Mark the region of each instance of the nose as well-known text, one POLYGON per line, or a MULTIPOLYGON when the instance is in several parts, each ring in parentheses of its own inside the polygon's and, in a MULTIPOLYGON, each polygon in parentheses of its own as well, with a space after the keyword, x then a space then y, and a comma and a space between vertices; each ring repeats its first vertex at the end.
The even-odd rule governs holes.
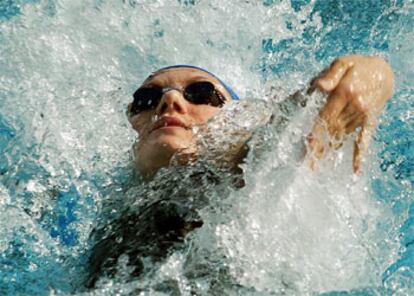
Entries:
POLYGON ((157 115, 161 115, 165 113, 172 113, 177 112, 183 114, 187 112, 187 107, 188 103, 181 93, 178 90, 172 89, 164 93, 156 109, 156 113, 157 115))

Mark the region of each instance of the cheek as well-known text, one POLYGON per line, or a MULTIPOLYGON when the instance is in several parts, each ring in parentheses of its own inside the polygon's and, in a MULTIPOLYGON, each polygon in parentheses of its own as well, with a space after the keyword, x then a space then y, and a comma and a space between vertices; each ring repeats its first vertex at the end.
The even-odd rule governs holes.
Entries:
POLYGON ((134 124, 132 127, 138 134, 140 137, 144 135, 146 130, 148 129, 148 124, 142 123, 144 124, 134 124))
POLYGON ((151 125, 151 116, 147 115, 138 115, 138 116, 134 118, 131 120, 130 121, 132 128, 141 136, 145 135, 149 129, 149 128, 151 125))
POLYGON ((197 124, 202 124, 206 123, 220 111, 220 109, 216 107, 206 106, 204 108, 197 110, 193 113, 193 118, 195 118, 197 124))

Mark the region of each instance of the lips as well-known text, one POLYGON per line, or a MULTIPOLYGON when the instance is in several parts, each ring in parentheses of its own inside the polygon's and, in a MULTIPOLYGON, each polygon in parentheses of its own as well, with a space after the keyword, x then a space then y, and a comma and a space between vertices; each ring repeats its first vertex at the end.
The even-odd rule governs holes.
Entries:
POLYGON ((178 119, 174 117, 173 117, 166 116, 161 118, 155 123, 153 128, 152 131, 154 131, 158 129, 169 127, 180 127, 185 129, 189 129, 189 128, 185 123, 178 119))

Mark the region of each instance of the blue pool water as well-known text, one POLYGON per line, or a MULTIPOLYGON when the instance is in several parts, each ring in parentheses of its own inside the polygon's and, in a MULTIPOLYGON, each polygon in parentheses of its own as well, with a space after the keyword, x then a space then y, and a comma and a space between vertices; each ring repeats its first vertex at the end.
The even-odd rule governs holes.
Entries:
MULTIPOLYGON (((104 204, 110 199, 121 199, 133 176, 130 165, 129 149, 135 138, 124 116, 130 93, 149 72, 166 64, 191 63, 207 67, 229 81, 243 97, 257 96, 265 82, 274 81, 284 95, 303 87, 315 74, 337 57, 351 53, 381 55, 392 64, 396 77, 396 90, 380 121, 365 172, 365 185, 355 185, 357 193, 370 201, 356 205, 369 217, 357 219, 351 208, 349 221, 362 226, 359 235, 376 260, 366 274, 355 262, 361 259, 351 251, 342 250, 350 259, 338 259, 333 255, 305 253, 303 268, 293 258, 279 261, 241 243, 240 253, 254 253, 243 262, 234 261, 239 282, 264 293, 281 293, 271 280, 286 277, 296 289, 285 293, 295 295, 409 295, 414 293, 414 88, 412 84, 414 76, 414 36, 411 31, 414 24, 414 6, 412 1, 340 0, 245 1, 239 4, 224 4, 220 1, 148 0, 111 1, 101 0, 77 1, 61 0, 2 0, 0 7, 0 295, 41 295, 77 293, 87 258, 90 234, 100 216, 104 204), (253 276, 255 268, 265 271, 255 285, 253 276), (328 272, 336 263, 343 272, 333 275, 328 272), (253 271, 244 275, 236 268, 244 269, 246 263, 253 271), (280 264, 275 268, 265 262, 274 260, 280 264), (285 271, 283 263, 290 267, 293 271, 285 271)), ((235 223, 216 228, 221 238, 243 242, 251 238, 235 225, 252 222, 233 214, 235 223)), ((257 195, 257 208, 249 208, 254 217, 264 217, 270 189, 263 185, 263 192, 251 184, 240 195, 257 195)), ((314 243, 306 235, 295 241, 293 220, 288 220, 292 229, 279 231, 288 243, 280 253, 303 246, 314 243)), ((332 200, 348 194, 333 180, 328 180, 317 188, 333 187, 332 200)), ((272 171, 270 165, 262 163, 269 176, 294 183, 289 174, 272 171)), ((252 165, 245 170, 247 183, 259 175, 252 165)), ((96 293, 112 295, 116 292, 107 286, 96 293)), ((346 164, 339 169, 339 177, 347 175, 346 164)), ((342 218, 333 215, 332 225, 340 224, 342 218)), ((270 238, 262 238, 268 247, 275 242, 270 238)), ((200 241, 211 236, 201 233, 200 241)), ((305 226, 305 221, 298 219, 298 225, 305 226)), ((121 290, 129 291, 129 286, 121 286, 121 290)), ((339 214, 341 208, 331 204, 339 214)), ((337 249, 327 241, 328 248, 337 249)), ((189 293, 182 287, 181 294, 189 293)), ((348 210, 346 200, 342 206, 348 210)), ((345 235, 342 242, 349 242, 345 235)))

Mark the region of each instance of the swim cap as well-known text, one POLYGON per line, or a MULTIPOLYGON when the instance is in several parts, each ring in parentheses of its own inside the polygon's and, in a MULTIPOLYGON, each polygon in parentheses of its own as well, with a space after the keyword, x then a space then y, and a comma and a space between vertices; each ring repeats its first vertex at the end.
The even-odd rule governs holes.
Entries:
POLYGON ((239 98, 238 96, 231 87, 230 87, 214 74, 207 70, 203 69, 203 68, 191 65, 189 65, 182 64, 178 65, 168 66, 157 70, 156 72, 160 71, 165 70, 176 68, 190 68, 197 69, 201 71, 205 72, 209 74, 215 78, 220 82, 230 95, 231 96, 233 100, 239 100, 239 98))

